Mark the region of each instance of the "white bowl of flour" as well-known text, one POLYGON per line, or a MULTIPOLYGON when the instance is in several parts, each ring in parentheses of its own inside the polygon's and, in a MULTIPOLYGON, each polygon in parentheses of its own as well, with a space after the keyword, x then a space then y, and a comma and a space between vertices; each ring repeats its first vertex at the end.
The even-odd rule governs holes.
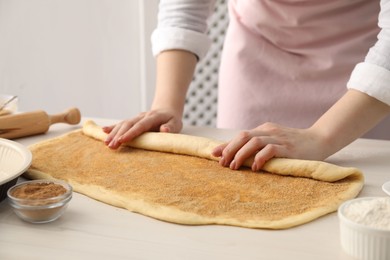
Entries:
POLYGON ((390 259, 390 197, 363 197, 346 201, 339 207, 338 214, 340 222, 340 236, 343 249, 350 255, 357 259, 366 260, 386 260, 390 259))

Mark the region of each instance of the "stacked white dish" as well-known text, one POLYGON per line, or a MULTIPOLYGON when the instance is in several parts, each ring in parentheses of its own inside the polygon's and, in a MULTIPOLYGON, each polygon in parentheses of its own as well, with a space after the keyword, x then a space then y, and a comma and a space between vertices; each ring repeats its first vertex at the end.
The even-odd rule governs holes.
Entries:
POLYGON ((7 190, 11 187, 16 184, 18 177, 24 173, 28 168, 31 164, 32 160, 32 155, 30 151, 24 146, 14 141, 9 140, 0 138, 0 201, 4 200, 7 196, 7 190))

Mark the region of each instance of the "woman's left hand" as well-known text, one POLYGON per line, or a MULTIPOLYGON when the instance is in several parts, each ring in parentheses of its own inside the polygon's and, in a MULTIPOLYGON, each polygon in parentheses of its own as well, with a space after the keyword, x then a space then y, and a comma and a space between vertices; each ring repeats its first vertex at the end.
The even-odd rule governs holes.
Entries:
POLYGON ((221 165, 235 170, 242 166, 245 160, 253 156, 255 157, 251 167, 253 171, 257 171, 261 169, 264 164, 270 159, 274 157, 280 157, 319 160, 325 159, 328 155, 324 152, 326 143, 321 144, 321 137, 309 129, 298 129, 285 127, 272 123, 266 123, 251 130, 241 132, 229 142, 215 148, 212 153, 215 157, 221 157, 220 162, 221 165))

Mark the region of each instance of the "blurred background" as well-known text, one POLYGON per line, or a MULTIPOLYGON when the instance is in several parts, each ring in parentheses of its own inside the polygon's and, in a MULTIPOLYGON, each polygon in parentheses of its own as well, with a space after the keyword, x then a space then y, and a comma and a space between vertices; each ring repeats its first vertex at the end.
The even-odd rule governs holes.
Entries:
POLYGON ((0 93, 18 95, 19 111, 28 111, 41 109, 51 113, 61 112, 69 107, 76 106, 81 110, 83 116, 102 117, 120 119, 132 116, 149 107, 154 84, 154 61, 150 49, 150 34, 156 25, 158 0, 0 0, 0 93))
MULTIPOLYGON (((132 117, 149 108, 153 98, 155 79, 155 60, 151 52, 150 36, 157 24, 158 0, 0 0, 0 94, 17 95, 19 111, 44 110, 50 114, 59 113, 70 107, 77 107, 81 110, 82 116, 121 119, 132 117)), ((225 32, 228 23, 227 0, 217 0, 214 13, 209 20, 209 35, 212 40, 212 46, 206 57, 199 62, 193 81, 188 92, 184 114, 184 123, 188 125, 207 126, 215 126, 217 113, 218 70, 225 32)))

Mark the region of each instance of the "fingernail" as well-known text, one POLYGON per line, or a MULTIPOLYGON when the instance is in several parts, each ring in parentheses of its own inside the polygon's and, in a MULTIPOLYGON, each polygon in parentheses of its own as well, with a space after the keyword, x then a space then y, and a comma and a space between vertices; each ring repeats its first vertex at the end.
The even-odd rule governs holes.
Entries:
POLYGON ((225 158, 223 157, 221 157, 220 161, 220 165, 225 166, 227 165, 225 165, 226 161, 225 163, 225 158))
POLYGON ((114 148, 115 146, 116 141, 115 143, 115 141, 111 141, 108 145, 109 148, 114 148))
POLYGON ((252 167, 252 171, 258 171, 258 168, 256 163, 253 163, 251 169, 252 167))
POLYGON ((233 160, 230 164, 230 168, 234 170, 236 170, 236 162, 233 160))
POLYGON ((165 132, 169 133, 170 131, 169 127, 165 126, 162 126, 160 130, 161 132, 165 132))

